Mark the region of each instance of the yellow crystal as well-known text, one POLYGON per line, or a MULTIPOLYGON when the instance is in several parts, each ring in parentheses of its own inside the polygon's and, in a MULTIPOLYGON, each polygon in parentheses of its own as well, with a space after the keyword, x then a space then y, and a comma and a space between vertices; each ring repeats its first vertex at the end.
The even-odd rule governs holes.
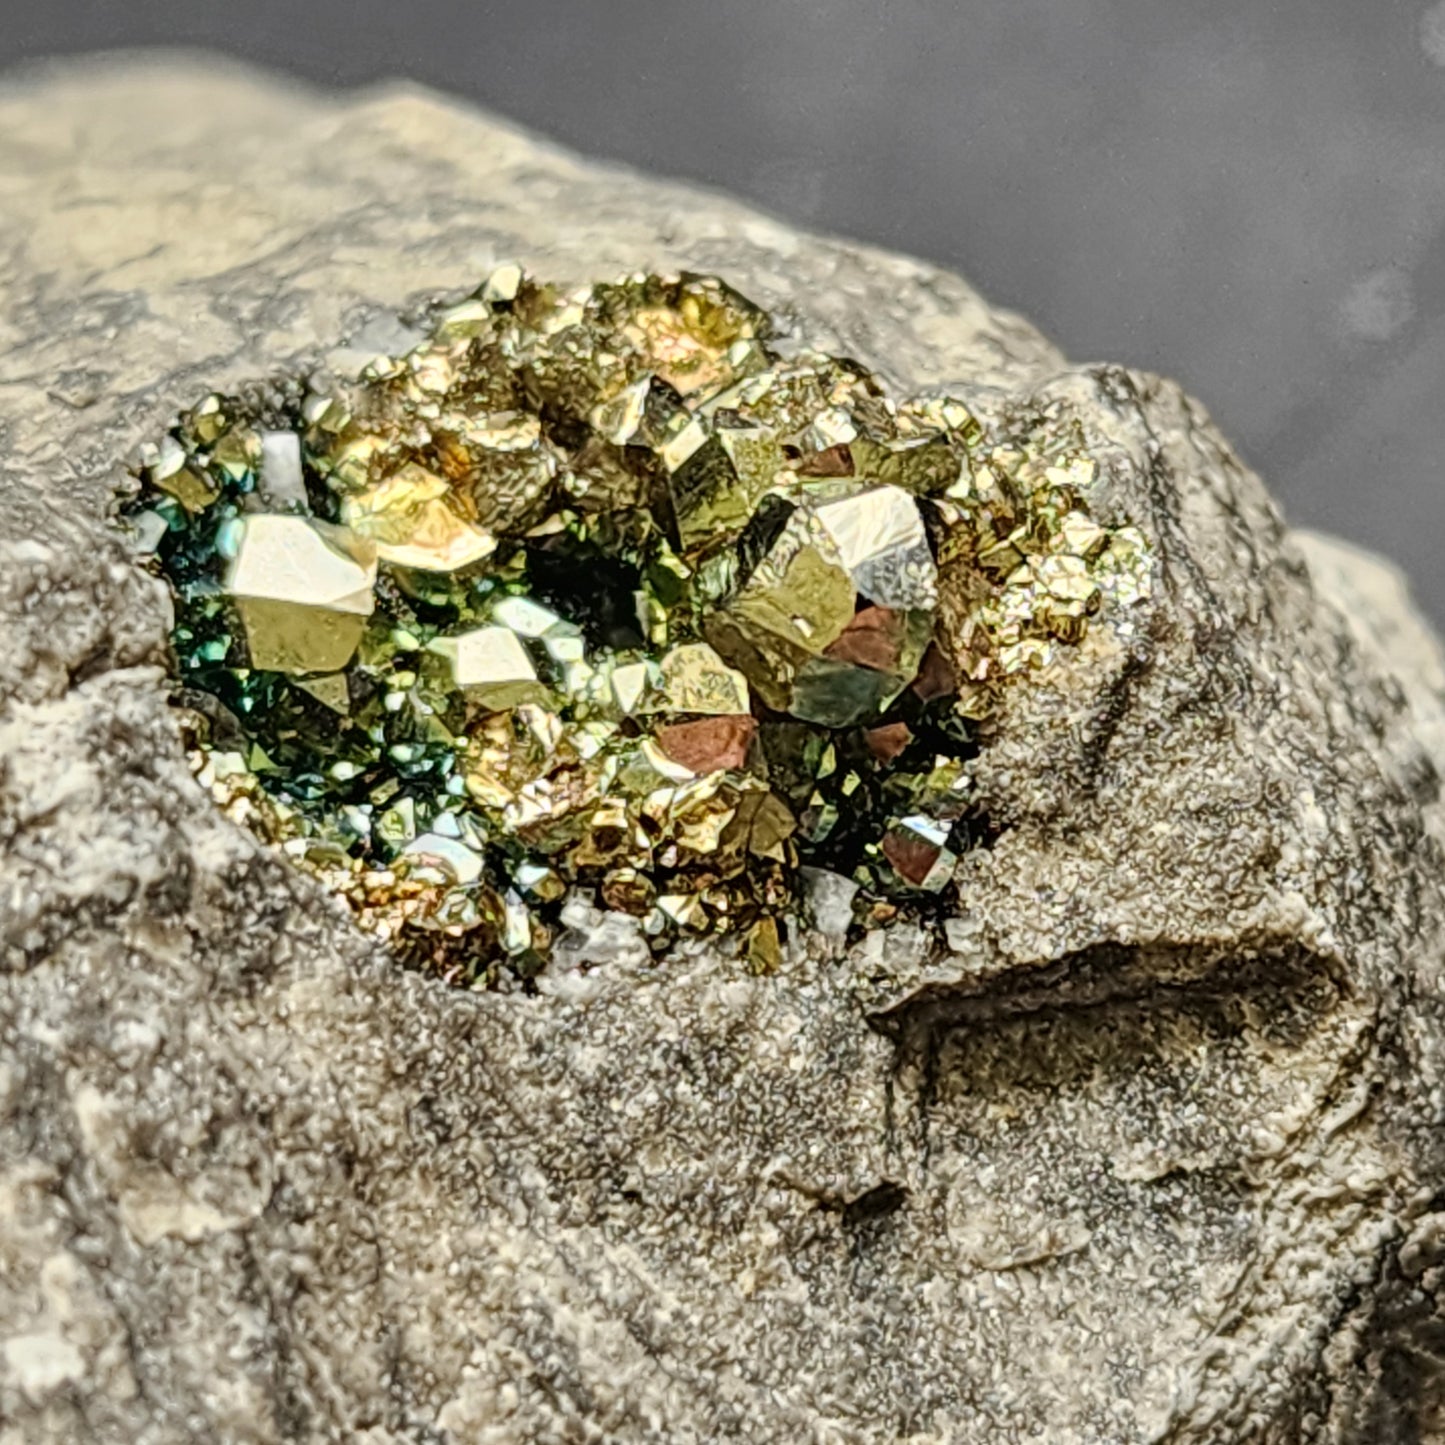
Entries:
POLYGON ((242 519, 240 542, 225 585, 238 604, 253 668, 291 673, 335 672, 346 666, 355 653, 374 607, 376 556, 373 545, 342 528, 307 517, 257 513, 242 519))
POLYGON ((452 488, 444 478, 412 462, 378 483, 343 499, 341 510, 342 521, 356 533, 374 541, 379 559, 399 566, 437 572, 451 572, 483 560, 495 551, 497 543, 493 534, 463 518, 454 509, 452 488))
POLYGON ((484 626, 450 638, 438 639, 429 645, 432 651, 447 658, 451 664, 455 682, 471 700, 490 710, 499 711, 514 708, 523 703, 545 701, 549 691, 539 679, 533 662, 519 638, 511 629, 501 626, 484 626))
POLYGON ((851 575, 857 591, 876 605, 898 609, 931 609, 937 605, 937 573, 917 504, 909 494, 896 486, 883 485, 850 491, 816 506, 817 521, 836 545, 841 562, 851 575))
POLYGON ((688 643, 672 648, 661 660, 661 684, 666 706, 669 710, 715 715, 746 714, 750 712, 750 698, 747 680, 741 672, 727 665, 712 646, 706 643, 688 643))

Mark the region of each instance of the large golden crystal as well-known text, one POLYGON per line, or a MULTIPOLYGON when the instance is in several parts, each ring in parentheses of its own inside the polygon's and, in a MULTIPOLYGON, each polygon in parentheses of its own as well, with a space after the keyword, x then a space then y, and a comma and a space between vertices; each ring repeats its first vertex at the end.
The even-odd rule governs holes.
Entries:
POLYGON ((736 592, 705 626, 717 651, 739 668, 770 707, 827 726, 844 727, 878 713, 912 681, 931 636, 937 597, 937 572, 915 499, 896 487, 831 482, 803 492, 775 539, 736 592))
POLYGON ((347 530, 307 517, 261 513, 244 518, 238 548, 227 579, 227 588, 235 598, 245 628, 251 667, 287 673, 334 672, 348 664, 355 653, 375 604, 373 589, 378 571, 375 547, 347 530))
POLYGON ((504 626, 484 626, 452 637, 439 639, 431 644, 433 650, 447 658, 451 665, 455 684, 469 698, 488 710, 497 711, 515 708, 524 703, 543 701, 548 697, 548 690, 538 677, 535 664, 516 633, 504 626))

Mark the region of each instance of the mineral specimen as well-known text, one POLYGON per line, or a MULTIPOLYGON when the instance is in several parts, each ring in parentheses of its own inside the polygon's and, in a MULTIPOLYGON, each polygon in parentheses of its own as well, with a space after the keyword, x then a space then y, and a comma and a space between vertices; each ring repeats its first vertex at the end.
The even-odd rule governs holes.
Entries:
MULTIPOLYGON (((333 97, 187 55, 71 63, 0 86, 5 281, 0 298, 0 1439, 59 1445, 340 1440, 510 1445, 517 1441, 1153 1445, 1436 1440, 1445 1411, 1440 1349, 1445 1288, 1445 887, 1445 667, 1390 568, 1288 527, 1202 408, 1169 382, 1103 362, 1075 367, 1035 331, 935 266, 795 229, 724 198, 589 162, 411 86, 333 97), (993 451, 1062 449, 1095 463, 1068 551, 1100 570, 1090 527, 1147 538, 1154 595, 1101 606, 1044 669, 999 674, 1004 580, 969 564, 971 527, 1008 537, 998 496, 935 534, 942 642, 882 717, 832 733, 745 699, 779 780, 801 737, 852 840, 818 851, 778 832, 782 794, 749 795, 748 833, 797 854, 774 974, 767 923, 650 952, 660 935, 545 860, 514 864, 433 826, 417 779, 374 806, 367 855, 446 880, 446 853, 502 894, 507 928, 556 911, 548 969, 471 994, 404 971, 306 876, 233 824, 193 782, 159 675, 171 609, 104 526, 118 462, 210 384, 263 439, 251 509, 340 519, 301 445, 301 377, 409 350, 425 333, 390 316, 515 250, 547 276, 711 266, 775 310, 769 350, 791 361, 797 336, 877 365, 894 397, 944 386, 978 421, 968 460, 976 486, 993 451), (849 807, 842 781, 925 731, 912 704, 967 689, 974 742, 935 751, 967 777, 965 846, 943 891, 883 893, 842 871, 877 825, 849 807), (965 675, 972 657, 991 662, 979 693, 965 675)), ((314 848, 295 743, 253 758, 249 716, 199 691, 214 773, 253 779, 233 813, 288 800, 314 848)), ((341 672, 252 678, 326 741, 374 707, 364 650, 341 672)), ((504 790, 511 739, 530 757, 543 708, 479 714, 468 772, 504 790)), ((610 895, 656 894, 664 919, 706 901, 620 864, 610 895)), ((404 656, 449 689, 448 660, 420 646, 404 656)), ((373 631, 392 607, 392 565, 379 561, 373 631)), ((688 77, 706 85, 729 56, 696 55, 688 77)), ((533 588, 517 604, 583 620, 533 588)), ((209 467, 177 483, 205 508, 209 467)), ((597 650, 582 636, 552 643, 569 661, 597 650)), ((156 512, 136 519, 138 543, 167 531, 156 512)), ((499 625, 496 608, 443 631, 499 625)))
POLYGON ((1150 548, 1128 521, 1094 516, 1095 462, 1071 428, 1042 415, 982 422, 962 399, 934 395, 896 403, 860 365, 771 340, 770 318, 717 278, 640 275, 563 293, 507 266, 436 316, 430 337, 404 356, 376 358, 353 384, 322 380, 283 415, 212 394, 143 458, 143 494, 126 510, 176 594, 175 655, 196 741, 195 764, 222 803, 349 899, 363 923, 454 978, 471 981, 542 965, 573 890, 635 917, 659 949, 683 934, 736 934, 753 968, 774 966, 785 920, 802 903, 800 868, 835 875, 825 927, 837 933, 841 900, 860 923, 930 912, 974 836, 968 763, 998 690, 1081 639, 1091 617, 1114 622, 1150 589, 1150 548))

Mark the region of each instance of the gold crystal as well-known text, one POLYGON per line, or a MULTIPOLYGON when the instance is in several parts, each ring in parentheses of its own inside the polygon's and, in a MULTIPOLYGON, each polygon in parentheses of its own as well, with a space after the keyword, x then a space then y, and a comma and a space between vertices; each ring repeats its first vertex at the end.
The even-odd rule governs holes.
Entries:
POLYGON ((712 646, 703 642, 679 644, 665 654, 660 665, 660 684, 666 706, 670 711, 710 714, 747 714, 750 710, 750 698, 747 680, 741 672, 727 665, 712 646))
POLYGON ((501 626, 485 626, 451 637, 438 639, 430 645, 432 650, 450 662, 455 683, 474 702, 492 711, 516 708, 519 704, 547 700, 548 690, 538 678, 534 663, 520 640, 511 629, 501 626))
POLYGON ((186 451, 175 439, 167 437, 162 443, 148 469, 148 476, 151 483, 161 491, 175 498, 189 512, 198 513, 215 501, 220 494, 219 489, 201 470, 190 464, 186 451))
POLYGON ((412 877, 416 878, 429 871, 442 875, 438 881, 451 881, 464 885, 476 882, 481 876, 482 860, 477 852, 455 839, 434 833, 427 833, 410 842, 401 852, 412 877))
POLYGON ((742 586, 706 624, 709 639, 722 655, 740 669, 769 706, 827 726, 846 726, 880 710, 912 681, 931 635, 937 596, 937 573, 915 500, 897 487, 827 482, 806 493, 742 586))
POLYGON ((931 610, 937 603, 936 569, 916 501, 900 488, 888 485, 846 490, 839 495, 819 502, 813 507, 819 525, 836 545, 841 562, 851 575, 856 591, 876 605, 898 609, 931 610))
POLYGON ((373 609, 377 559, 371 544, 338 527, 311 518, 260 513, 242 519, 240 542, 225 585, 238 604, 253 668, 291 673, 336 672, 352 659, 373 609))
POLYGON ((448 573, 481 561, 495 552, 497 541, 491 533, 462 518, 454 508, 452 487, 444 478, 413 462, 379 482, 342 500, 341 520, 356 533, 375 542, 379 560, 403 567, 448 573))
POLYGON ((972 726, 1031 675, 1052 686, 1051 662, 1095 626, 1134 627, 1120 610, 1150 595, 1153 557, 1143 533, 1094 518, 1098 466, 1068 409, 987 401, 987 424, 960 400, 940 394, 895 402, 861 365, 768 340, 768 318, 715 278, 637 275, 569 290, 535 282, 510 262, 437 315, 430 337, 402 355, 373 358, 353 381, 288 404, 208 396, 141 460, 149 494, 127 515, 177 585, 176 653, 189 687, 215 696, 241 751, 201 755, 216 798, 351 901, 361 922, 451 978, 493 978, 503 964, 529 976, 577 907, 624 909, 659 950, 680 933, 734 933, 751 971, 778 969, 803 867, 861 894, 861 907, 824 910, 835 937, 857 922, 939 911, 918 895, 947 889, 970 833, 972 726))

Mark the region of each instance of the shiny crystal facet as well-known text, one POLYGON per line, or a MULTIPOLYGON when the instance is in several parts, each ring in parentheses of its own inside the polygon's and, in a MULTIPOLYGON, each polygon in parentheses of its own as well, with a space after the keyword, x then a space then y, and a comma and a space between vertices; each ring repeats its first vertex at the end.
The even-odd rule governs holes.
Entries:
POLYGON ((260 488, 269 503, 279 506, 290 504, 302 508, 307 507, 308 499, 305 487, 300 435, 292 430, 267 430, 260 433, 260 488))
POLYGON ((289 673, 333 672, 345 666, 353 657, 374 606, 375 549, 345 530, 311 518, 289 515, 255 514, 240 521, 241 536, 225 585, 237 601, 253 668, 289 673))
POLYGON ((712 646, 706 643, 696 642, 675 646, 662 657, 660 665, 660 684, 666 706, 670 711, 712 714, 749 714, 750 696, 746 677, 739 671, 727 665, 712 646))
POLYGON ((497 539, 488 531, 469 522, 454 509, 451 485, 443 478, 411 462, 392 475, 361 492, 346 496, 341 505, 342 520, 357 534, 373 541, 379 559, 399 566, 439 572, 451 572, 483 560, 496 550, 497 539))
POLYGON ((897 487, 832 485, 801 500, 745 582, 709 624, 709 635, 719 651, 739 668, 771 707, 826 726, 847 726, 879 712, 912 681, 932 634, 938 574, 915 500, 897 487))
POLYGON ((545 700, 548 689, 539 681, 534 663, 517 634, 504 626, 486 626, 434 642, 432 648, 450 661, 455 684, 467 696, 489 710, 498 711, 516 708, 523 703, 545 700))

